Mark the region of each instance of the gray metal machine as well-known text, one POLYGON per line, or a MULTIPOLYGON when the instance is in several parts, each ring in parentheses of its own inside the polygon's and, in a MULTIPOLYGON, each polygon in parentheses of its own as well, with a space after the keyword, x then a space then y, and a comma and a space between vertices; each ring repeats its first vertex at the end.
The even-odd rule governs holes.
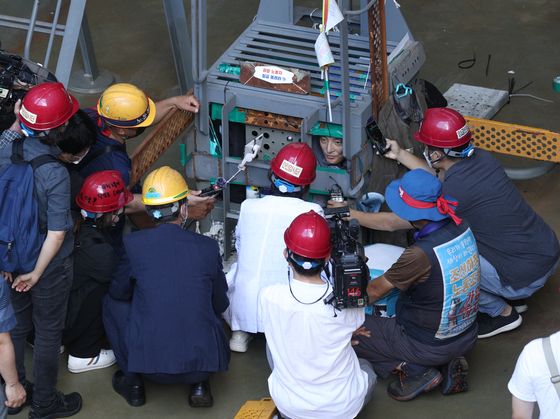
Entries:
MULTIPOLYGON (((201 103, 201 110, 197 116, 194 147, 190 148, 186 171, 188 176, 199 181, 212 181, 218 177, 230 178, 238 169, 246 143, 262 134, 262 145, 257 156, 233 182, 242 185, 268 186, 268 162, 282 146, 290 142, 306 142, 311 145, 313 135, 327 135, 332 131, 337 131, 338 137, 343 138, 344 155, 350 161, 361 152, 365 137, 364 127, 372 112, 372 97, 370 70, 370 46, 368 36, 367 11, 376 1, 360 0, 359 9, 349 10, 349 1, 338 1, 345 18, 339 25, 340 31, 330 33, 328 39, 336 62, 329 69, 332 107, 332 122, 328 123, 327 103, 313 44, 320 33, 315 24, 321 20, 321 10, 295 6, 293 0, 261 0, 257 15, 251 24, 214 64, 207 68, 206 59, 206 2, 202 0, 191 0, 194 90, 201 103), (298 94, 244 85, 239 82, 239 68, 245 62, 257 62, 284 68, 296 68, 310 73, 311 89, 310 94, 298 94)), ((386 0, 386 35, 390 82, 409 82, 419 70, 425 59, 421 45, 415 42, 399 9, 393 0, 386 0)), ((354 197, 362 193, 364 183, 360 176, 350 176, 346 170, 329 167, 319 167, 316 181, 310 186, 313 194, 327 194, 330 184, 339 183, 346 196, 354 197)), ((223 214, 227 238, 237 218, 238 204, 233 203, 230 188, 223 190, 223 214)), ((226 255, 230 253, 226 240, 226 255)))

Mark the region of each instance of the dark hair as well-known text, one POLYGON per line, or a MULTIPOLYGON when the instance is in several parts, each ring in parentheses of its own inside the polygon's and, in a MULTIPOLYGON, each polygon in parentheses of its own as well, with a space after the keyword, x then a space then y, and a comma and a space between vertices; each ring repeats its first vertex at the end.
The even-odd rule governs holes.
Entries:
POLYGON ((113 211, 108 213, 104 213, 101 217, 95 219, 89 218, 89 217, 82 221, 84 224, 88 224, 93 226, 100 230, 104 231, 108 231, 115 227, 113 220, 113 216, 117 213, 117 211, 113 211))
POLYGON ((296 272, 300 275, 306 277, 310 277, 318 275, 323 269, 325 264, 325 259, 316 259, 304 257, 296 254, 288 250, 288 261, 294 270, 296 272), (315 266, 309 269, 305 269, 300 265, 306 262, 309 262, 315 266))
POLYGON ((187 203, 187 197, 180 200, 170 204, 156 205, 146 205, 146 209, 149 214, 154 220, 157 225, 167 223, 174 221, 178 218, 181 206, 187 203), (162 216, 157 219, 154 215, 154 211, 160 211, 162 216), (172 211, 173 205, 177 203, 178 201, 178 208, 176 211, 172 211))
MULTIPOLYGON (((269 170, 269 174, 268 175, 271 185, 271 194, 274 196, 289 197, 294 198, 298 198, 302 199, 305 193, 309 188, 309 185, 301 186, 301 190, 299 191, 294 192, 290 193, 286 192, 286 193, 280 191, 276 185, 274 183, 272 179, 273 174, 272 170, 269 170)), ((278 176, 278 178, 284 180, 284 179, 278 176)))
MULTIPOLYGON (((113 228, 115 228, 115 224, 113 221, 113 216, 119 211, 111 211, 113 212, 104 213, 101 217, 97 218, 86 217, 86 218, 79 217, 75 222, 73 231, 74 233, 76 245, 80 246, 79 245, 80 241, 80 232, 82 227, 85 226, 97 229, 105 234, 110 234, 113 228)), ((125 215, 123 214, 119 216, 119 221, 125 215)))
POLYGON ((96 142, 97 128, 95 124, 81 108, 77 113, 70 118, 66 127, 59 127, 48 134, 46 138, 49 144, 58 146, 62 152, 76 155, 90 147, 96 142))

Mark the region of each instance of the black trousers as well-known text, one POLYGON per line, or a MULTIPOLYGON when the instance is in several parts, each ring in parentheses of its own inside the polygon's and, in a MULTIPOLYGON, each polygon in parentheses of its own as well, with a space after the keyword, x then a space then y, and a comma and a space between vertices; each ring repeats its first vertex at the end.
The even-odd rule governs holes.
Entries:
POLYGON ((364 325, 371 333, 371 337, 355 337, 360 343, 353 347, 359 358, 363 358, 371 363, 378 377, 386 378, 402 362, 412 363, 429 367, 437 367, 446 364, 457 357, 462 356, 472 349, 477 339, 477 328, 467 332, 462 336, 447 344, 436 346, 426 344, 418 341, 407 335, 403 327, 397 323, 396 318, 384 318, 376 316, 367 316, 364 325))
POLYGON ((33 401, 41 405, 48 405, 55 398, 58 371, 59 351, 66 316, 66 312, 73 271, 71 256, 60 259, 56 259, 51 262, 37 284, 28 292, 17 292, 12 289, 11 298, 17 321, 17 325, 11 332, 15 352, 17 369, 20 382, 24 381, 26 377, 24 362, 24 352, 26 339, 34 327, 35 333, 33 359, 33 376, 34 386, 33 401))
POLYGON ((87 296, 84 300, 73 323, 67 326, 64 332, 63 339, 63 343, 71 356, 81 358, 91 358, 97 356, 102 348, 108 348, 102 317, 102 300, 109 288, 109 284, 98 284, 87 296))
POLYGON ((156 383, 165 385, 170 384, 184 384, 188 385, 195 384, 209 380, 211 374, 207 372, 195 372, 180 374, 165 374, 161 373, 145 374, 127 372, 123 371, 130 383, 141 383, 143 378, 145 378, 156 383))

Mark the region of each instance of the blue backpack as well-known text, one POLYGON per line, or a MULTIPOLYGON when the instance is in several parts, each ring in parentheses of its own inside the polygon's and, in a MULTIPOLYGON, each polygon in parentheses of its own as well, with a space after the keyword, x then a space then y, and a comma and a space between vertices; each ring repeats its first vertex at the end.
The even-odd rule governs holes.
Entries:
POLYGON ((25 273, 33 271, 43 243, 45 231, 41 232, 39 223, 38 208, 34 192, 34 170, 43 165, 50 162, 60 163, 53 155, 40 155, 29 161, 23 160, 23 145, 24 139, 12 142, 12 150, 11 163, 0 168, 0 270, 7 272, 25 273))

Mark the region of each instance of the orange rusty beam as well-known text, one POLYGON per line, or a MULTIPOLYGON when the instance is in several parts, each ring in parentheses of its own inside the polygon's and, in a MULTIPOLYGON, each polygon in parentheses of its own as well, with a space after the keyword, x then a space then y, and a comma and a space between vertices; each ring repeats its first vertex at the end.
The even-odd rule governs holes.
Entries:
POLYGON ((372 85, 372 104, 373 114, 376 120, 383 105, 389 96, 388 70, 387 59, 386 36, 386 26, 384 1, 377 1, 368 11, 368 25, 370 52, 370 62, 372 85))

